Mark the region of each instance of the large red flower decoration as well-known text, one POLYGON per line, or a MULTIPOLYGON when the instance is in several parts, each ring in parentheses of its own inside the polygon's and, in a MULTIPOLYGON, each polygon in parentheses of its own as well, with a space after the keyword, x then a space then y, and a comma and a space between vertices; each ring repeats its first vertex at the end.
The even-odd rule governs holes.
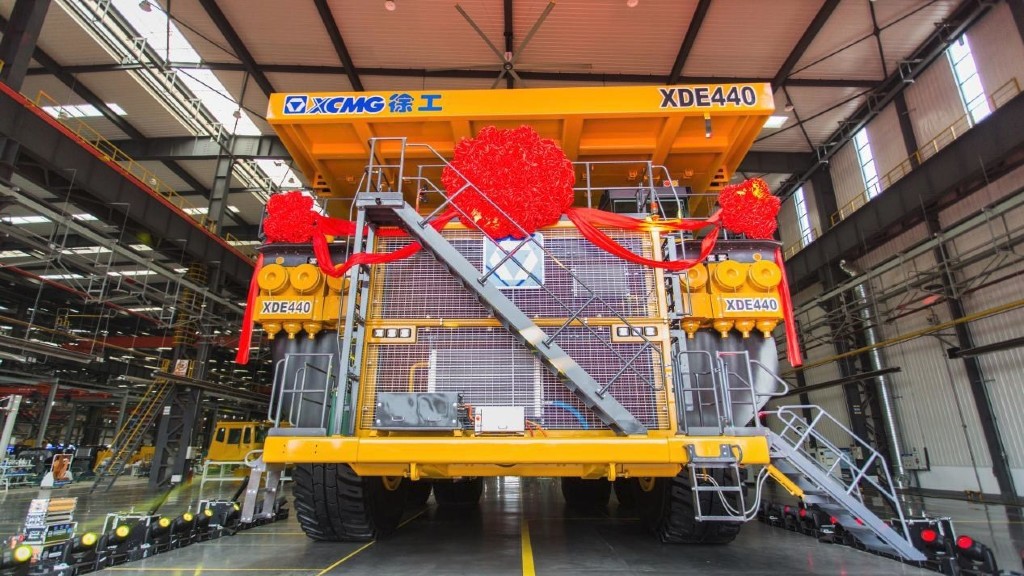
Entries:
POLYGON ((554 224, 573 203, 575 176, 571 162, 566 155, 552 140, 543 138, 530 126, 513 129, 483 128, 475 138, 465 138, 456 146, 453 161, 442 172, 442 182, 449 197, 463 219, 471 220, 492 238, 523 237, 522 229, 529 234, 542 227, 554 224))
POLYGON ((288 193, 272 195, 267 203, 267 215, 264 221, 263 230, 268 242, 306 243, 310 241, 314 232, 316 214, 313 210, 313 199, 296 190, 288 193))
POLYGON ((726 186, 720 191, 718 201, 721 208, 721 224, 732 232, 745 234, 748 238, 761 239, 772 239, 777 228, 777 216, 781 202, 779 198, 773 195, 767 183, 759 178, 753 178, 736 185, 726 186))

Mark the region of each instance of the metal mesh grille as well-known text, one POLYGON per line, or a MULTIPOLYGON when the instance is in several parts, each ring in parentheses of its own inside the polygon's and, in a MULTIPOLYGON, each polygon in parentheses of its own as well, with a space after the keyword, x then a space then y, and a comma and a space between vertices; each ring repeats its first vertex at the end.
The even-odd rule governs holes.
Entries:
MULTIPOLYGON (((465 402, 472 405, 523 406, 529 419, 550 430, 604 429, 604 424, 503 328, 418 328, 416 344, 392 345, 370 344, 367 349, 362 421, 363 428, 376 427, 376 392, 403 392, 452 391, 461 393, 465 402)), ((609 393, 649 429, 668 429, 668 417, 660 345, 654 344, 630 365, 609 389, 609 393), (654 384, 653 388, 643 381, 640 375, 654 384)), ((596 327, 597 335, 582 327, 567 328, 557 341, 597 382, 606 383, 615 377, 623 365, 602 342, 610 340, 610 328, 596 327)), ((629 360, 640 351, 642 344, 623 343, 612 345, 618 354, 629 360)))
MULTIPOLYGON (((540 289, 509 289, 504 291, 514 304, 530 316, 546 318, 566 318, 588 302, 590 292, 571 277, 568 270, 575 274, 606 303, 591 302, 583 312, 582 317, 612 317, 613 311, 625 317, 659 317, 654 272, 649 268, 621 260, 593 245, 571 227, 543 230, 545 248, 553 257, 545 257, 545 286, 555 297, 540 289)), ((492 315, 429 253, 422 251, 414 256, 376 268, 369 319, 486 318, 492 315)), ((445 238, 479 270, 483 259, 483 235, 477 230, 449 230, 444 232, 445 238)), ((629 249, 647 258, 654 257, 650 234, 608 230, 607 234, 629 249)), ((376 251, 390 252, 408 243, 406 238, 380 238, 376 251)))

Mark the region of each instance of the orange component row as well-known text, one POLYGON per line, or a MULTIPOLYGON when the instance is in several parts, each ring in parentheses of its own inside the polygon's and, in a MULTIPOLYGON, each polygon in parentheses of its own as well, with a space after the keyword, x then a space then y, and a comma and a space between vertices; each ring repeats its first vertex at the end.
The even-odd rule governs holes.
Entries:
POLYGON ((755 254, 755 262, 741 262, 728 260, 697 265, 689 269, 681 279, 684 292, 685 317, 680 324, 691 339, 701 327, 710 327, 718 331, 724 339, 734 327, 747 339, 755 327, 768 337, 782 318, 782 309, 778 288, 783 274, 774 262, 761 259, 755 254))
POLYGON ((256 277, 260 292, 255 301, 254 320, 261 325, 271 340, 283 330, 291 340, 300 332, 305 331, 310 340, 323 329, 336 328, 343 310, 341 299, 346 280, 326 276, 316 266, 307 263, 288 267, 276 262, 264 266, 256 277))

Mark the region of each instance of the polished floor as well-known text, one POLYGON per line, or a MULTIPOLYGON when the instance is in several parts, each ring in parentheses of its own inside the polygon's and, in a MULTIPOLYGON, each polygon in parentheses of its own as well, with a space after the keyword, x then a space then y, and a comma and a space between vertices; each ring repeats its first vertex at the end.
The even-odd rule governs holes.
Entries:
MULTIPOLYGON (((819 543, 814 539, 751 521, 732 545, 719 547, 661 546, 635 520, 620 514, 614 498, 608 509, 584 515, 566 509, 555 479, 508 479, 489 481, 478 509, 441 509, 431 500, 424 509, 410 511, 401 528, 391 537, 370 544, 316 543, 305 538, 294 518, 106 570, 97 574, 215 575, 276 574, 302 576, 337 574, 385 576, 416 575, 552 575, 577 576, 685 574, 722 575, 841 574, 845 575, 934 574, 849 548, 819 543)), ((1003 568, 1021 570, 1019 551, 1024 545, 1024 525, 1002 507, 928 499, 927 513, 954 516, 961 531, 993 545, 1003 568)), ((108 493, 88 494, 88 485, 79 485, 53 492, 79 497, 78 519, 87 530, 99 527, 106 512, 132 508, 141 511, 156 502, 139 479, 123 479, 108 493)), ((23 488, 0 494, 0 536, 16 532, 30 499, 51 492, 23 488)), ((162 506, 161 513, 176 514, 186 509, 195 491, 184 489, 173 492, 162 506)))

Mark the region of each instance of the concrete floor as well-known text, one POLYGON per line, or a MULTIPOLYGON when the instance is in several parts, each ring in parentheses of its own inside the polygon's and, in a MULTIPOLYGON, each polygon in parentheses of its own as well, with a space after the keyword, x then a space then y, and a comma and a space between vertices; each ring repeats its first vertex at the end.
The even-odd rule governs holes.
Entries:
MULTIPOLYGON (((565 508, 556 480, 508 478, 488 482, 480 508, 468 510, 439 509, 432 500, 424 510, 410 511, 402 527, 391 537, 371 544, 317 543, 305 538, 294 518, 106 570, 97 574, 216 575, 273 574, 304 576, 335 574, 366 575, 511 575, 546 574, 599 576, 610 575, 700 573, 706 575, 842 574, 846 575, 935 574, 842 546, 821 544, 812 538, 750 522, 733 544, 722 547, 665 546, 656 542, 634 519, 620 515, 614 497, 606 512, 582 515, 565 508)), ((1024 526, 1018 516, 1007 515, 1005 507, 939 500, 925 501, 928 513, 952 515, 960 530, 994 546, 1003 568, 1020 570, 1019 550, 1024 548, 1024 526)), ((141 509, 154 498, 146 491, 143 479, 121 479, 110 493, 88 494, 88 485, 80 484, 52 493, 79 497, 78 519, 85 530, 100 528, 104 514, 113 510, 141 509)), ((16 532, 31 499, 51 492, 23 488, 0 494, 0 537, 16 532)), ((185 510, 194 491, 185 488, 172 494, 160 511, 175 515, 185 510)))

